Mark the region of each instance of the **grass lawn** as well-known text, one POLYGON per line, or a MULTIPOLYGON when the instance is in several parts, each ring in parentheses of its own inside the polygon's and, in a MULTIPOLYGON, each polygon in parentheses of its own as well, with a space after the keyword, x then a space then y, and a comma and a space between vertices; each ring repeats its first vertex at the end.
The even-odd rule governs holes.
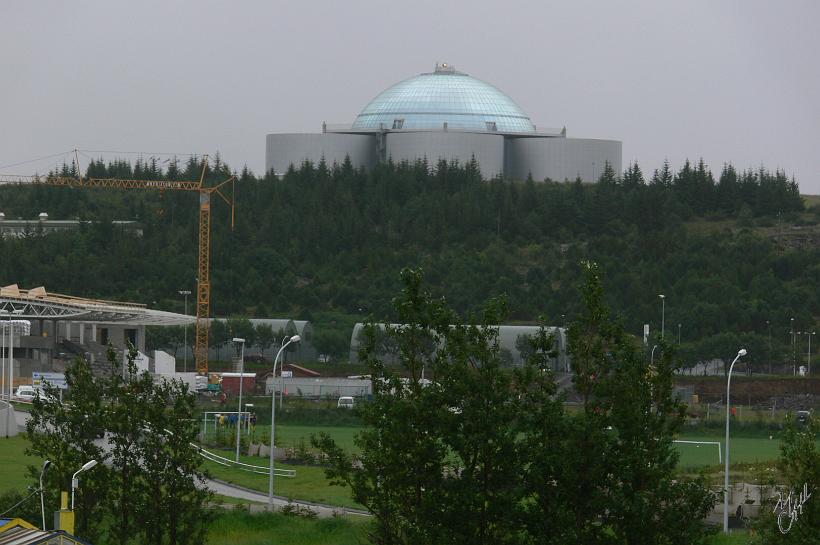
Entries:
MULTIPOLYGON (((207 540, 207 545, 226 545, 230 544, 253 545, 267 545, 274 542, 280 545, 322 545, 326 544, 343 545, 358 545, 367 542, 367 533, 370 520, 350 517, 326 519, 306 519, 275 514, 262 513, 253 515, 240 511, 222 512, 211 522, 207 540)), ((727 535, 718 532, 708 541, 708 545, 747 545, 750 541, 750 535, 744 531, 737 531, 727 535)))
POLYGON ((0 438, 0 493, 10 490, 17 490, 21 492, 25 491, 27 485, 34 483, 27 475, 27 466, 32 465, 37 466, 41 466, 41 460, 37 458, 26 456, 23 451, 29 445, 23 434, 10 438, 0 438))
POLYGON ((368 523, 368 519, 346 517, 342 518, 316 519, 307 519, 276 514, 263 513, 251 515, 240 511, 231 511, 220 514, 211 522, 206 543, 210 545, 268 545, 272 543, 279 545, 358 545, 366 542, 368 523))
MULTIPOLYGON (((354 444, 354 436, 364 428, 353 426, 337 427, 330 427, 299 425, 277 425, 276 434, 276 444, 281 446, 292 447, 296 446, 302 439, 309 448, 311 435, 326 432, 343 448, 349 451, 357 452, 358 450, 354 444)), ((257 433, 262 433, 269 434, 270 426, 258 426, 257 433)))
MULTIPOLYGON (((367 533, 370 520, 350 517, 327 519, 305 519, 265 513, 251 515, 240 510, 220 513, 211 523, 206 544, 211 545, 226 545, 230 544, 253 545, 267 545, 272 542, 281 545, 322 545, 326 544, 341 545, 358 545, 367 542, 367 533)), ((736 531, 728 535, 717 533, 707 543, 711 545, 747 545, 750 541, 750 534, 744 531, 736 531)))
MULTIPOLYGON (((766 437, 749 438, 732 436, 730 440, 730 462, 734 464, 777 459, 780 453, 779 449, 780 441, 776 438, 771 440, 766 437)), ((705 466, 719 465, 717 446, 711 445, 697 445, 676 443, 675 446, 680 454, 679 467, 687 469, 705 466)), ((722 450, 725 437, 712 435, 687 435, 678 437, 683 440, 720 442, 722 450)))
POLYGON ((728 535, 721 533, 719 533, 713 536, 708 542, 709 545, 746 545, 752 541, 749 532, 737 530, 728 535))
MULTIPOLYGON (((296 470, 296 476, 292 478, 276 476, 274 486, 275 494, 294 499, 302 500, 354 508, 363 508, 351 499, 351 490, 346 487, 330 486, 325 476, 323 468, 310 466, 292 465, 277 462, 277 468, 296 470)), ((227 467, 207 461, 205 466, 213 477, 245 487, 267 493, 269 480, 268 475, 252 473, 234 468, 227 467)), ((241 462, 268 467, 268 458, 241 456, 241 462)))
MULTIPOLYGON (((309 449, 311 435, 326 432, 343 448, 349 451, 358 452, 354 444, 354 436, 364 428, 357 426, 320 426, 285 424, 277 424, 275 441, 277 446, 284 447, 297 447, 302 440, 309 449)), ((257 425, 253 435, 256 442, 263 442, 267 443, 270 431, 270 425, 257 425)), ((212 427, 208 432, 209 441, 213 438, 212 427)))
MULTIPOLYGON (((303 439, 306 445, 310 446, 310 435, 325 431, 343 448, 352 452, 358 452, 353 441, 355 435, 363 428, 357 427, 329 427, 286 425, 277 425, 276 443, 289 447, 295 446, 303 439)), ((778 459, 780 441, 776 438, 770 440, 768 437, 740 437, 732 436, 730 444, 731 463, 744 463, 778 459)), ((675 446, 680 454, 680 467, 690 468, 715 465, 719 465, 717 446, 711 445, 693 445, 676 443, 675 446)), ((690 440, 720 442, 722 447, 724 440, 723 434, 712 435, 702 434, 682 434, 679 439, 690 440)), ((263 430, 267 434, 270 426, 258 426, 259 430, 263 430)))

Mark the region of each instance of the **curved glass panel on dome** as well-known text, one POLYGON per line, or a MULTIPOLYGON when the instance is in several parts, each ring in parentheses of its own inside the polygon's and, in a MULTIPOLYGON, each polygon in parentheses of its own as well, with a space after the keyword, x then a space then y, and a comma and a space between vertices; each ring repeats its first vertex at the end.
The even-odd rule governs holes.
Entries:
POLYGON ((487 132, 535 132, 535 127, 529 118, 509 97, 493 86, 454 69, 445 64, 436 66, 436 72, 421 74, 398 83, 382 92, 370 102, 358 116, 352 126, 354 130, 400 129, 407 130, 443 130, 445 122, 448 129, 487 132))

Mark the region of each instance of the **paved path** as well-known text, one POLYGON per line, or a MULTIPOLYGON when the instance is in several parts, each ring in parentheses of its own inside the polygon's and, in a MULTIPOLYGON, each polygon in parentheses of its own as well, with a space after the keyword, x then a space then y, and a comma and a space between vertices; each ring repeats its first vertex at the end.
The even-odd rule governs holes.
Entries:
MULTIPOLYGON (((279 509, 289 504, 295 506, 309 509, 315 512, 320 518, 330 517, 336 515, 341 515, 372 516, 366 511, 296 500, 290 501, 286 498, 279 496, 274 496, 274 508, 279 509)), ((238 486, 219 480, 210 480, 206 482, 207 487, 213 492, 222 495, 249 501, 260 502, 265 504, 264 508, 267 509, 268 495, 258 491, 238 486)))
MULTIPOLYGON (((267 494, 219 480, 206 480, 204 485, 215 494, 248 501, 263 503, 267 509, 268 498, 267 494)), ((319 516, 323 518, 341 514, 347 514, 361 516, 371 516, 366 511, 296 500, 291 501, 284 497, 274 495, 274 509, 280 509, 288 504, 312 510, 319 516)), ((23 432, 29 416, 27 412, 17 410, 15 414, 20 431, 23 432)), ((105 441, 99 439, 99 444, 105 441)), ((108 445, 100 445, 104 448, 108 445)))

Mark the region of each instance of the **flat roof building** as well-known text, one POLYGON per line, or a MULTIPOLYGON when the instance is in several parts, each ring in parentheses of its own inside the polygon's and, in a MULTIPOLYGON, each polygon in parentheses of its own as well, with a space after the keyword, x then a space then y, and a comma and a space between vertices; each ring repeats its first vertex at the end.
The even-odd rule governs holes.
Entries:
POLYGON ((370 168, 379 162, 425 159, 432 163, 442 159, 466 164, 475 158, 485 178, 500 176, 522 180, 530 175, 535 179, 595 181, 607 162, 617 172, 621 171, 622 143, 614 140, 566 138, 566 129, 538 129, 527 114, 508 96, 497 88, 445 64, 436 64, 435 70, 406 79, 386 89, 369 102, 349 126, 333 126, 323 123, 321 133, 290 133, 268 134, 266 140, 266 170, 282 176, 292 164, 297 167, 306 162, 342 163, 347 157, 355 167, 370 168))
MULTIPOLYGON (((49 219, 48 213, 42 211, 36 219, 7 218, 4 213, 0 211, 0 238, 20 238, 39 233, 46 234, 62 231, 72 231, 77 230, 84 224, 88 225, 94 222, 71 219, 57 220, 49 219)), ((139 222, 128 220, 124 221, 114 220, 110 225, 138 237, 143 237, 143 226, 139 222)))

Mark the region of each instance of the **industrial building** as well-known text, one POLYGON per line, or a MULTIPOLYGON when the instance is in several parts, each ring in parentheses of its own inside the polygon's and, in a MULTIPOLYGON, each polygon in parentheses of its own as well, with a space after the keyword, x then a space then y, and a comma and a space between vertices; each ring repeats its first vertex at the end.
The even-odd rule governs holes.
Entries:
MULTIPOLYGON (((491 325, 486 327, 497 331, 497 338, 501 356, 511 366, 519 367, 524 365, 526 358, 521 349, 526 344, 526 340, 535 338, 541 331, 541 326, 517 325, 491 325)), ((550 366, 553 371, 563 373, 570 372, 571 361, 567 349, 567 332, 565 328, 551 326, 544 328, 547 334, 553 336, 556 353, 554 357, 550 358, 550 366)), ((353 363, 359 363, 359 352, 366 338, 366 323, 356 323, 352 332, 350 344, 349 361, 353 363)), ((383 343, 378 357, 387 364, 395 364, 399 362, 399 355, 391 342, 383 343)), ((407 327, 403 324, 387 324, 379 323, 374 325, 383 332, 389 327, 394 330, 407 327)))
POLYGON ((379 162, 425 159, 433 165, 440 159, 464 164, 476 159, 484 178, 503 176, 508 178, 562 181, 579 179, 589 182, 595 181, 608 163, 617 172, 621 171, 622 147, 621 141, 584 138, 568 138, 566 127, 559 129, 538 128, 513 100, 494 86, 479 80, 445 63, 437 64, 434 71, 409 78, 386 89, 368 103, 350 126, 335 126, 322 123, 322 133, 288 133, 268 134, 266 138, 266 170, 280 176, 292 165, 298 167, 305 162, 318 163, 323 159, 328 165, 341 164, 348 157, 354 167, 370 168, 379 162))
MULTIPOLYGON (((83 221, 76 219, 53 220, 49 218, 48 212, 41 212, 36 219, 19 219, 6 218, 4 213, 0 211, 0 238, 20 238, 41 233, 45 235, 63 231, 76 231, 83 225, 89 225, 95 222, 83 221)), ((143 225, 136 221, 126 220, 128 221, 116 220, 111 221, 111 225, 121 231, 139 237, 143 237, 143 225)))
POLYGON ((31 377, 34 371, 62 371, 67 363, 79 355, 88 358, 93 365, 107 365, 107 347, 110 342, 120 358, 126 353, 130 344, 139 351, 139 363, 151 369, 155 363, 145 354, 145 328, 149 325, 183 325, 193 323, 193 317, 148 308, 141 304, 87 299, 47 292, 43 287, 25 290, 15 284, 0 288, 0 331, 12 332, 10 343, 4 338, 0 351, 3 356, 13 355, 12 376, 17 377, 31 377))

